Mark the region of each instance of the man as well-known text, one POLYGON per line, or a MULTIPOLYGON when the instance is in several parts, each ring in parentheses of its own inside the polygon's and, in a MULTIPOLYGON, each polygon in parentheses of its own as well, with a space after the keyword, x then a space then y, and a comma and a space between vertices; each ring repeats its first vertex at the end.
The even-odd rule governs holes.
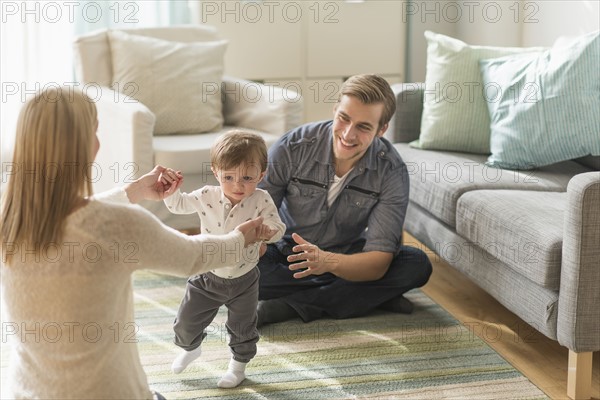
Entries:
POLYGON ((377 308, 402 313, 411 313, 412 305, 403 295, 406 291, 426 284, 431 273, 431 265, 424 252, 401 244, 402 229, 409 197, 409 180, 406 166, 398 153, 383 136, 396 109, 395 97, 386 80, 374 75, 358 75, 350 78, 343 84, 334 112, 334 120, 307 124, 288 132, 269 150, 269 166, 261 187, 270 193, 287 228, 284 239, 267 247, 266 254, 259 260, 260 276, 258 326, 300 317, 305 323, 323 317, 346 318, 362 316, 377 308))

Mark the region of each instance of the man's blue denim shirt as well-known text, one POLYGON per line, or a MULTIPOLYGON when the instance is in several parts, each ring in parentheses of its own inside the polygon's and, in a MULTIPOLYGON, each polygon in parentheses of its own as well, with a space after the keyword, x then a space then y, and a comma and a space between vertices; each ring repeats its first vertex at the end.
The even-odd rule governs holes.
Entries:
POLYGON ((356 242, 366 241, 362 251, 381 251, 395 254, 399 251, 404 220, 409 198, 409 179, 406 165, 388 140, 384 138, 376 138, 349 175, 341 192, 330 208, 327 204, 327 192, 335 172, 332 150, 332 120, 303 125, 285 134, 269 149, 269 163, 266 176, 259 186, 270 193, 287 228, 283 240, 293 244, 291 234, 295 232, 321 249, 341 253, 348 253, 356 242))

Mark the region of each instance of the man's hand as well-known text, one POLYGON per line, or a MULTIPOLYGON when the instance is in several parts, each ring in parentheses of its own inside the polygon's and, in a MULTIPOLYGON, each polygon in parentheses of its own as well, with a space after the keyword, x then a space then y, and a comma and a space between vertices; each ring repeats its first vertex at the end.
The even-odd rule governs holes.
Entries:
POLYGON ((290 265, 289 269, 293 271, 304 269, 303 271, 297 272, 293 275, 296 278, 302 278, 311 275, 321 275, 328 272, 332 272, 332 269, 337 263, 334 253, 323 251, 316 246, 303 239, 300 235, 293 233, 291 238, 298 244, 291 249, 298 254, 291 255, 287 257, 288 262, 297 262, 290 265))

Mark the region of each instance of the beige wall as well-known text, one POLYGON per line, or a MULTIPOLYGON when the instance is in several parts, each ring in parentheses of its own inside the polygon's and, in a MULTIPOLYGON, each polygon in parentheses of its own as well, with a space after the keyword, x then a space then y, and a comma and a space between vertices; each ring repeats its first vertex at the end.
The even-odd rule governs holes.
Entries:
POLYGON ((563 36, 575 36, 600 29, 600 2, 597 0, 589 1, 539 1, 533 2, 540 8, 535 10, 539 23, 523 23, 522 46, 528 46, 542 45, 547 46, 552 45, 557 38, 563 36))
POLYGON ((406 26, 401 17, 403 2, 386 0, 349 1, 333 0, 287 0, 243 1, 231 0, 227 1, 202 1, 196 4, 197 22, 215 26, 222 37, 229 40, 225 61, 225 74, 300 91, 304 99, 306 121, 310 121, 331 118, 338 91, 345 78, 359 73, 377 73, 392 83, 404 81, 406 26))

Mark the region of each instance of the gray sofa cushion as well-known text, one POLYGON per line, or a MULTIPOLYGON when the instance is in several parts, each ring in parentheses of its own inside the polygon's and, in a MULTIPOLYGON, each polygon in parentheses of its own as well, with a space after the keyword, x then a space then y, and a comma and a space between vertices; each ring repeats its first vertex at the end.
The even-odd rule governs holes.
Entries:
POLYGON ((557 316, 558 292, 537 285, 501 261, 493 258, 486 252, 460 236, 453 230, 413 202, 409 202, 405 222, 405 229, 426 246, 422 248, 432 261, 443 259, 470 278, 479 286, 534 328, 550 338, 556 339, 557 331, 557 316))
POLYGON ((458 234, 480 246, 490 254, 532 281, 546 288, 553 290, 559 290, 563 234, 563 221, 567 198, 567 193, 511 190, 479 190, 466 193, 459 198, 457 205, 456 230, 458 234))
POLYGON ((489 167, 484 164, 488 156, 483 155, 423 150, 409 147, 407 143, 396 143, 395 147, 399 152, 407 166, 410 178, 410 200, 417 204, 451 227, 456 227, 456 205, 459 198, 466 192, 485 189, 538 191, 553 192, 565 192, 569 180, 576 174, 591 171, 587 167, 572 161, 562 162, 534 170, 524 171, 502 170, 489 167))

